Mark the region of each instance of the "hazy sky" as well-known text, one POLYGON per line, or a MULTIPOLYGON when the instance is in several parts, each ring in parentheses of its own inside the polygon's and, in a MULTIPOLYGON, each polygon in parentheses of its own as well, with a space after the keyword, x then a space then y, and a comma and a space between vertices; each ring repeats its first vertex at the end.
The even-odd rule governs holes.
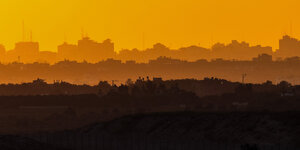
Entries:
POLYGON ((161 42, 166 45, 175 48, 191 45, 199 45, 205 47, 210 47, 212 43, 219 42, 228 43, 233 39, 249 41, 252 45, 258 44, 267 45, 278 48, 278 40, 284 34, 291 34, 291 30, 294 37, 300 38, 300 18, 300 0, 0 0, 0 15, 1 19, 0 28, 0 43, 4 44, 8 50, 13 48, 15 42, 22 40, 22 20, 25 21, 26 37, 29 41, 29 34, 31 29, 33 33, 33 40, 39 41, 42 50, 49 50, 56 51, 56 47, 64 41, 65 37, 69 43, 74 43, 81 38, 81 29, 83 28, 91 38, 100 41, 109 38, 115 42, 117 50, 124 48, 142 48, 145 40, 145 47, 150 47, 157 42, 161 42))

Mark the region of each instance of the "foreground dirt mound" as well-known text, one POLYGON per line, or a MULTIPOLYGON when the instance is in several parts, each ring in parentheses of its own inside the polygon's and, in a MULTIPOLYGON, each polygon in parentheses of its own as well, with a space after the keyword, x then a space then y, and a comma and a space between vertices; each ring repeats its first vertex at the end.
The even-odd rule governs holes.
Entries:
POLYGON ((25 138, 20 136, 16 136, 4 135, 2 136, 0 136, 0 149, 3 150, 62 150, 64 149, 55 148, 46 144, 41 143, 37 141, 33 140, 29 138, 25 138))
POLYGON ((145 115, 128 116, 105 123, 97 123, 80 129, 75 131, 76 132, 93 135, 127 136, 137 135, 142 136, 148 136, 161 138, 188 139, 200 139, 212 141, 221 141, 231 143, 250 143, 267 144, 290 143, 300 143, 299 137, 300 133, 300 112, 269 113, 267 112, 255 113, 247 112, 237 113, 196 113, 184 112, 182 113, 160 113, 145 115))

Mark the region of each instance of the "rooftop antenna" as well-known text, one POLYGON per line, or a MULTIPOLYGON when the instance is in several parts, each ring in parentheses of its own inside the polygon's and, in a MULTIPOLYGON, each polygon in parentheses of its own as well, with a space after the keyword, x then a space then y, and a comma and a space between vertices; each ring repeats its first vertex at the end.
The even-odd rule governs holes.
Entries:
POLYGON ((212 48, 214 44, 213 41, 213 33, 211 33, 211 34, 210 47, 212 48))
POLYGON ((246 83, 245 82, 245 79, 247 75, 245 72, 243 75, 242 73, 242 84, 246 83))
POLYGON ((145 48, 145 33, 143 31, 142 36, 142 50, 146 49, 145 48))
POLYGON ((293 23, 291 19, 290 24, 290 36, 293 36, 293 23))
POLYGON ((87 31, 85 34, 85 37, 89 37, 87 31))
POLYGON ((32 42, 33 41, 32 30, 30 30, 30 42, 32 42))
POLYGON ((82 26, 81 31, 82 40, 84 37, 84 28, 82 26))
POLYGON ((22 24, 22 39, 24 43, 25 40, 25 24, 23 19, 22 24))
POLYGON ((245 36, 245 32, 242 32, 242 42, 245 42, 246 41, 245 36))
POLYGON ((65 32, 64 35, 64 43, 67 43, 67 36, 65 32))

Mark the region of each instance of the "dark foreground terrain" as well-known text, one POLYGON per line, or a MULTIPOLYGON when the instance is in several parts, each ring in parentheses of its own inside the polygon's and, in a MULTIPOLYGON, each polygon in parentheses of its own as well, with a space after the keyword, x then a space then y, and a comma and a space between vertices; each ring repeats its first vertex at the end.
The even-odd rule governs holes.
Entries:
POLYGON ((0 136, 0 149, 3 150, 67 150, 65 149, 59 148, 52 146, 48 144, 42 143, 38 141, 26 137, 16 136, 7 135, 4 135, 0 136))
POLYGON ((298 150, 300 146, 299 138, 300 132, 300 91, 299 86, 294 86, 284 80, 276 85, 269 81, 262 84, 254 84, 234 83, 221 79, 213 78, 201 80, 164 81, 160 78, 154 78, 153 80, 140 78, 135 82, 129 82, 125 85, 117 86, 101 80, 98 86, 71 85, 64 83, 57 83, 49 85, 40 79, 28 84, 16 85, 3 85, 1 92, 14 90, 26 93, 14 95, 0 95, 0 135, 19 135, 17 136, 1 136, 0 141, 0 150, 19 150, 28 149, 55 150, 59 148, 74 150, 298 150), (99 92, 87 94, 71 94, 79 91, 85 92, 91 90, 99 92), (49 91, 58 91, 62 89, 67 89, 64 94, 50 93, 49 91), (39 90, 41 93, 34 92, 39 90))
POLYGON ((269 112, 242 112, 212 113, 200 112, 196 113, 192 112, 178 112, 174 113, 156 113, 127 116, 107 122, 95 123, 85 127, 73 130, 50 133, 41 133, 30 136, 38 141, 64 148, 84 150, 162 150, 192 150, 196 149, 207 150, 296 150, 300 148, 300 112, 283 112, 279 113, 269 112))

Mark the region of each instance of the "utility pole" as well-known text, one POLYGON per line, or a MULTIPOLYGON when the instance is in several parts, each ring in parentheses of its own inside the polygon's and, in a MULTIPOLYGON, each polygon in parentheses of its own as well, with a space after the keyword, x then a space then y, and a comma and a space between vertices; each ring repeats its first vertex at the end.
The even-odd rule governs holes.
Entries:
POLYGON ((245 72, 243 75, 242 73, 242 84, 246 83, 245 82, 245 79, 247 75, 245 72))
POLYGON ((290 36, 293 36, 293 23, 291 19, 290 24, 290 36))
POLYGON ((145 48, 145 33, 143 31, 142 36, 142 50, 146 49, 145 48))

